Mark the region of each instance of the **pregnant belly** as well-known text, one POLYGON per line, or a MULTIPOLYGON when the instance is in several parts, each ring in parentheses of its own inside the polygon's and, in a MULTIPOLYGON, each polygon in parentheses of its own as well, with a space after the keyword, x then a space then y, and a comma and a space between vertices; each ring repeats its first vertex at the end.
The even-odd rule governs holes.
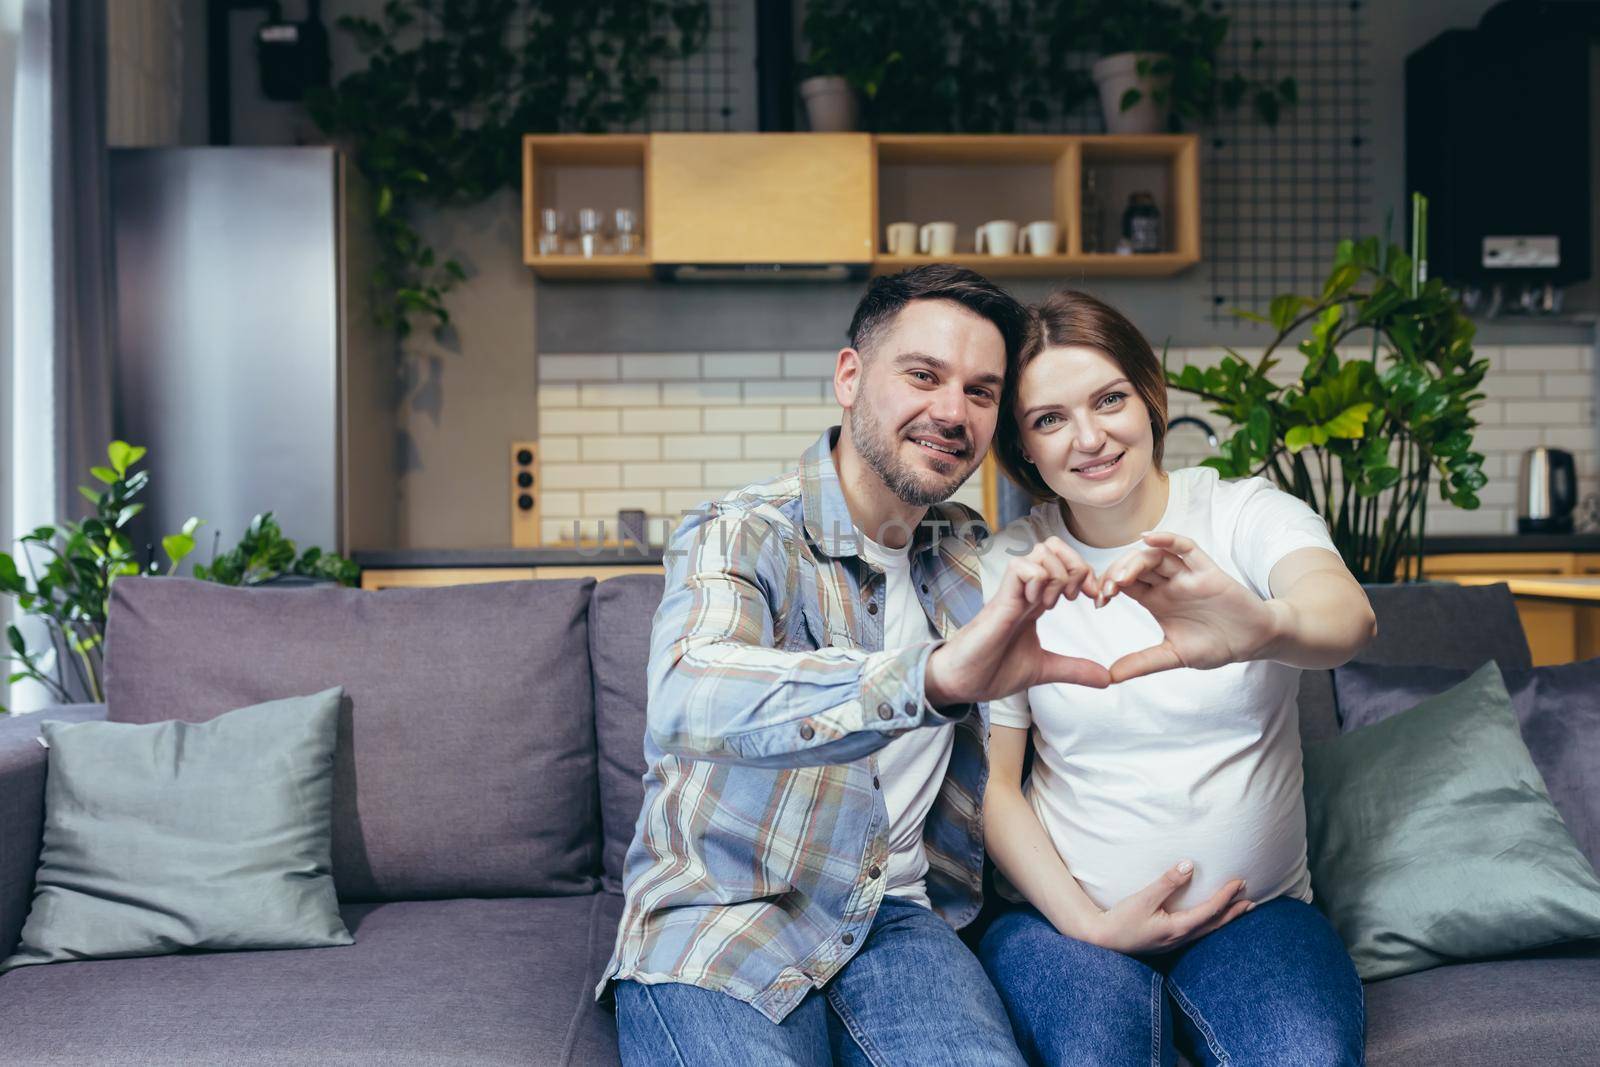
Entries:
POLYGON ((1296 803, 1213 808, 1172 818, 1160 812, 1122 813, 1117 819, 1075 817, 1075 813, 1050 810, 1036 802, 1036 810, 1069 869, 1098 907, 1108 908, 1142 889, 1183 859, 1191 860, 1196 867, 1191 882, 1167 902, 1169 911, 1198 905, 1236 877, 1246 881, 1243 897, 1261 902, 1283 895, 1310 900, 1303 805, 1296 803))

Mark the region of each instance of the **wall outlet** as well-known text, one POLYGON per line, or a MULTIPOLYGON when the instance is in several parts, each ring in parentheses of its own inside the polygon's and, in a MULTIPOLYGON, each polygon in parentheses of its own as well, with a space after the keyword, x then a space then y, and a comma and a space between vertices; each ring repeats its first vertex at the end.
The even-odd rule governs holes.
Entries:
POLYGON ((512 545, 517 548, 536 547, 540 545, 540 516, 539 499, 542 489, 539 478, 538 445, 536 441, 515 441, 511 443, 509 480, 511 517, 512 545))

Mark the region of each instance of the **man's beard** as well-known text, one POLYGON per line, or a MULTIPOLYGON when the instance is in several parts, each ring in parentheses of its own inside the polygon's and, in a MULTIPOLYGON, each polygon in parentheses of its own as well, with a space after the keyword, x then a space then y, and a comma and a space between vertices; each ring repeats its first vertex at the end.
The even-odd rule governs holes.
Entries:
MULTIPOLYGON (((852 444, 863 460, 898 499, 910 506, 927 507, 948 499, 969 477, 972 469, 965 469, 956 474, 930 482, 898 457, 895 440, 887 434, 867 404, 857 402, 848 412, 852 444)), ((935 431, 929 431, 929 436, 935 436, 968 453, 971 449, 970 441, 964 439, 952 441, 935 431)), ((953 462, 964 463, 966 456, 951 456, 953 462)))

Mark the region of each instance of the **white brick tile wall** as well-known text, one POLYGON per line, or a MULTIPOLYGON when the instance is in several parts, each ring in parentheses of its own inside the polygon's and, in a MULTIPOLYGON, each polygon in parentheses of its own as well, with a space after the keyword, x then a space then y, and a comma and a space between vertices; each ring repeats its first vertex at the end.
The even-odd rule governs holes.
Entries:
POLYGON ((830 426, 843 422, 844 417, 842 410, 836 404, 812 406, 796 406, 783 409, 783 430, 788 431, 810 432, 814 437, 830 426))
POLYGON ((795 409, 767 406, 745 406, 736 408, 706 412, 704 427, 707 432, 727 433, 740 432, 758 432, 777 429, 785 423, 786 411, 795 409))
POLYGON ((1584 348, 1580 346, 1565 346, 1544 345, 1540 346, 1504 346, 1500 369, 1517 372, 1542 371, 1575 371, 1584 369, 1584 348))
MULTIPOLYGON (((620 415, 621 432, 632 434, 661 433, 692 433, 700 430, 702 416, 698 408, 624 408, 620 415)), ((541 402, 541 427, 543 418, 541 402)))
POLYGON ((744 458, 749 460, 766 459, 792 459, 802 454, 816 439, 817 434, 801 433, 745 434, 743 448, 744 458))
POLYGON ((618 380, 620 357, 613 355, 546 355, 540 357, 538 368, 540 383, 559 380, 572 381, 607 381, 618 380))
POLYGON ((698 379, 703 377, 698 354, 629 354, 621 356, 621 376, 623 380, 642 380, 657 381, 675 379, 698 379))
POLYGON ((783 353, 783 373, 785 378, 804 378, 831 381, 838 357, 838 352, 819 352, 815 353, 783 353))
POLYGON ((661 396, 661 385, 656 382, 585 383, 581 387, 581 406, 585 408, 612 408, 650 406, 659 404, 661 396))
POLYGON ((742 458, 742 437, 731 434, 719 435, 667 436, 662 438, 662 458, 668 460, 724 460, 742 458))
MULTIPOLYGON (((557 355, 539 356, 539 421, 545 492, 540 500, 546 541, 571 538, 574 520, 585 537, 597 536, 602 520, 612 533, 618 508, 643 507, 656 522, 667 523, 728 491, 788 469, 822 429, 841 420, 831 391, 835 352, 557 355)), ((1441 502, 1433 490, 1427 507, 1430 532, 1508 532, 1515 529, 1515 482, 1522 450, 1540 443, 1575 453, 1583 495, 1595 492, 1600 478, 1600 433, 1596 424, 1593 352, 1583 345, 1479 346, 1478 355, 1491 361, 1475 442, 1490 482, 1480 494, 1482 508, 1466 513, 1441 502)), ((1167 462, 1170 468, 1197 463, 1210 453, 1198 431, 1184 427, 1169 438, 1167 462)), ((1217 424, 1204 402, 1174 391, 1170 398, 1171 415, 1193 414, 1217 424)), ((1213 363, 1222 353, 1213 349, 1172 349, 1170 366, 1213 363)), ((974 476, 954 498, 975 508, 982 504, 981 478, 974 476)), ((1290 352, 1271 377, 1287 381, 1299 373, 1302 359, 1290 352)), ((1239 349, 1242 359, 1259 359, 1259 350, 1239 349)), ((1364 358, 1365 349, 1340 354, 1364 358)))
POLYGON ((702 358, 702 372, 705 378, 737 378, 741 379, 776 378, 782 374, 781 355, 774 353, 734 353, 705 354, 702 358))
POLYGON ((824 383, 810 380, 784 380, 768 381, 752 380, 744 383, 744 398, 752 402, 761 403, 798 403, 817 404, 831 398, 831 382, 825 398, 822 391, 824 383))
POLYGON ((699 407, 739 405, 743 400, 739 381, 687 381, 683 382, 667 382, 662 384, 660 402, 668 406, 690 406, 699 407))
POLYGON ((619 435, 615 436, 591 435, 580 438, 582 461, 587 462, 620 461, 624 462, 657 460, 660 456, 660 439, 652 435, 619 435))
POLYGON ((699 487, 703 480, 703 471, 701 463, 631 463, 623 465, 623 488, 663 488, 682 489, 699 487))
POLYGON ((619 432, 619 419, 617 411, 600 409, 545 409, 541 407, 539 414, 539 428, 541 433, 582 435, 591 433, 612 434, 619 432))
POLYGON ((542 435, 538 443, 541 462, 575 462, 580 460, 580 444, 581 438, 574 436, 542 435))
POLYGON ((540 464, 546 489, 573 489, 620 488, 620 466, 616 464, 540 464))

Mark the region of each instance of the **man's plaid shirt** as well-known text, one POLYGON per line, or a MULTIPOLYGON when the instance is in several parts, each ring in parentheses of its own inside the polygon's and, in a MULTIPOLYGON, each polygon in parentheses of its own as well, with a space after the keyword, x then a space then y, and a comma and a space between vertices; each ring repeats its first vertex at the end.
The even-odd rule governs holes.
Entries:
MULTIPOLYGON (((922 674, 935 642, 882 652, 884 577, 857 553, 857 539, 831 454, 836 426, 806 452, 797 471, 733 493, 684 522, 667 548, 665 593, 654 620, 648 674, 645 799, 624 869, 625 908, 612 958, 596 994, 615 980, 687 983, 735 996, 777 1022, 845 965, 862 943, 884 893, 889 821, 873 754, 896 735, 922 724, 956 723, 952 758, 924 830, 927 893, 936 912, 957 928, 972 920, 980 904, 983 854, 980 802, 987 774, 985 707, 965 709, 950 719, 925 705, 922 674)), ((924 609, 941 637, 971 618, 982 600, 976 555, 984 530, 971 509, 951 503, 934 506, 914 533, 910 567, 924 609)))

